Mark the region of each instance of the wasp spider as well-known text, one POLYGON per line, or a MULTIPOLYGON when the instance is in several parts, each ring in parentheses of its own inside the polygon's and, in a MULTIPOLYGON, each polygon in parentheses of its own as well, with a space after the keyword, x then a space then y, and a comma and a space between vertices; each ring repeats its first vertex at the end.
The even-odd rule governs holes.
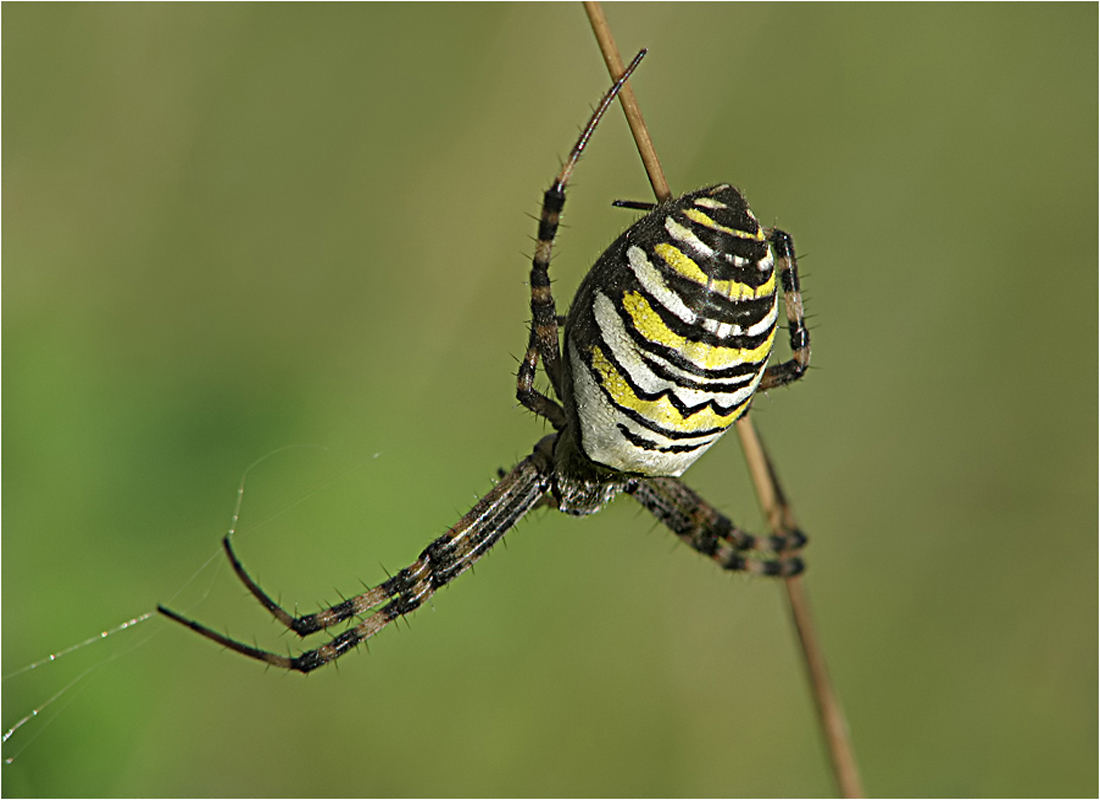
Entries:
POLYGON ((354 618, 355 624, 320 646, 291 658, 237 642, 161 606, 158 611, 238 653, 286 669, 307 673, 340 657, 398 618, 410 613, 473 564, 535 507, 546 504, 573 516, 596 513, 622 492, 630 495, 691 547, 727 569, 774 576, 794 576, 804 568, 796 553, 807 541, 798 529, 760 538, 740 529, 677 478, 748 410, 755 392, 795 381, 805 372, 810 355, 792 239, 781 230, 762 228, 739 191, 726 183, 708 187, 659 204, 627 204, 649 210, 602 254, 583 281, 564 320, 564 349, 548 273, 552 246, 565 200, 565 185, 599 121, 643 56, 643 50, 600 102, 544 198, 530 277, 532 319, 527 350, 518 372, 517 397, 521 405, 550 422, 556 432, 547 436, 453 527, 429 545, 411 565, 374 588, 316 613, 296 617, 279 606, 247 574, 226 536, 223 545, 234 570, 255 597, 281 623, 303 638, 354 618), (784 363, 766 367, 778 327, 778 281, 782 284, 792 357, 784 363), (535 390, 534 381, 540 359, 557 400, 535 390))

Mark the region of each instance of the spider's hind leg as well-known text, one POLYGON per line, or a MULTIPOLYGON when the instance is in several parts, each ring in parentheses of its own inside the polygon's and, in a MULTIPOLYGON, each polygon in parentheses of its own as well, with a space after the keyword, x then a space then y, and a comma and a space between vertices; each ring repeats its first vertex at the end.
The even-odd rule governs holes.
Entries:
POLYGON ((544 195, 530 277, 532 315, 528 347, 517 374, 517 399, 525 407, 550 421, 556 430, 562 431, 566 424, 564 412, 560 404, 533 388, 540 357, 555 394, 559 399, 563 397, 561 348, 559 338, 559 321, 548 272, 553 246, 565 200, 565 188, 576 164, 605 112, 646 53, 642 50, 603 97, 573 147, 558 176, 544 195))
POLYGON ((771 229, 769 239, 778 264, 783 290, 783 300, 786 311, 791 357, 788 361, 767 367, 756 391, 764 391, 791 383, 803 377, 808 367, 810 358, 810 341, 805 319, 797 261, 792 237, 783 230, 771 229))
POLYGON ((526 408, 550 421, 556 430, 561 431, 565 425, 565 414, 559 403, 536 390, 533 385, 540 357, 555 394, 560 398, 562 394, 559 321, 548 272, 552 248, 565 199, 564 185, 559 178, 546 192, 540 217, 538 238, 530 272, 531 306, 532 315, 528 346, 517 376, 517 398, 526 408))
POLYGON ((657 203, 650 201, 636 201, 619 199, 612 202, 611 206, 615 207, 649 212, 653 210, 657 207, 657 203))

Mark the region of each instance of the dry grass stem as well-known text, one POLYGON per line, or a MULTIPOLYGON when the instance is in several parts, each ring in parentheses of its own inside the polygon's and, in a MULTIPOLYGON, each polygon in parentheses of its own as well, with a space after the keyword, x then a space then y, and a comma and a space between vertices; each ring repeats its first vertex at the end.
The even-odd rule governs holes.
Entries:
MULTIPOLYGON (((863 797, 863 789, 843 712, 829 678, 823 651, 813 621, 801 576, 785 579, 790 609, 797 630, 810 683, 834 775, 841 796, 850 798, 863 797)), ((761 507, 773 532, 780 533, 797 527, 793 514, 782 490, 775 470, 752 423, 750 415, 735 423, 761 507)), ((672 195, 630 84, 626 83, 620 95, 622 106, 658 202, 669 199, 672 195)), ((600 2, 585 2, 584 6, 612 80, 616 80, 623 72, 624 66, 600 2)))

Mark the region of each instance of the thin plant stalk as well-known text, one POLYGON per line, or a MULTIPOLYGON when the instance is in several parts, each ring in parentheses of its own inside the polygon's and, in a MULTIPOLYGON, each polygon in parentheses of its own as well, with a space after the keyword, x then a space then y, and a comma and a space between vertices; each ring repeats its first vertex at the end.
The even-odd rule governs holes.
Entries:
MULTIPOLYGON (((806 668, 830 762, 840 795, 847 798, 864 797, 862 784, 843 711, 829 677, 821 643, 815 627, 801 575, 784 579, 790 610, 797 631, 806 668)), ((735 424, 761 507, 773 531, 778 534, 797 528, 792 510, 787 502, 774 467, 748 414, 735 424)), ((672 195, 631 86, 628 82, 620 93, 619 98, 655 195, 659 202, 671 199, 672 195)), ((613 81, 623 74, 624 66, 600 2, 583 2, 584 8, 613 81)))

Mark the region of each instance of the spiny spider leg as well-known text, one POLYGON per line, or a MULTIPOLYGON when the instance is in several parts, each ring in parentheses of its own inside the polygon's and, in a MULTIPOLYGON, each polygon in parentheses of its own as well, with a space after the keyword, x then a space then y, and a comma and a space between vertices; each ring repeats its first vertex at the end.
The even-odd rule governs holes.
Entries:
POLYGON ((656 208, 657 203, 650 201, 641 201, 621 200, 614 200, 611 205, 614 207, 650 212, 656 208))
POLYGON ((713 559, 724 569, 762 575, 787 577, 799 574, 804 568, 802 560, 795 554, 807 541, 805 535, 796 528, 787 529, 783 535, 756 536, 740 529, 676 477, 640 479, 626 488, 627 492, 693 549, 713 559))
POLYGON ((390 596, 385 583, 319 612, 302 616, 294 616, 276 604, 247 573, 232 548, 228 534, 223 540, 224 548, 235 572, 239 578, 262 605, 270 611, 276 619, 299 636, 304 637, 327 628, 351 617, 362 615, 386 601, 390 596))
POLYGON ((792 357, 787 362, 767 367, 758 387, 758 391, 766 390, 790 383, 802 377, 808 367, 810 356, 810 340, 805 321, 797 262, 792 237, 780 229, 773 229, 769 236, 778 265, 783 291, 783 299, 788 322, 789 340, 792 357))
POLYGON ((535 389, 534 384, 538 361, 542 359, 544 369, 558 398, 562 398, 561 360, 558 317, 548 272, 553 243, 565 201, 565 187, 577 162, 605 112, 646 54, 643 48, 602 98, 572 149, 558 176, 544 194, 537 239, 530 276, 532 318, 530 327, 529 344, 517 376, 517 399, 525 407, 550 421, 555 430, 562 431, 566 424, 564 411, 558 403, 535 389))
POLYGON ((226 549, 235 571, 256 598, 282 623, 300 635, 305 636, 388 602, 365 619, 319 647, 295 657, 286 656, 243 644, 159 605, 161 613, 211 640, 248 657, 290 670, 309 672, 345 654, 399 617, 416 609, 437 591, 471 566, 543 498, 550 485, 552 436, 539 443, 534 453, 522 461, 509 473, 453 527, 427 547, 414 563, 378 586, 315 614, 295 618, 277 605, 247 574, 226 541, 226 549))

